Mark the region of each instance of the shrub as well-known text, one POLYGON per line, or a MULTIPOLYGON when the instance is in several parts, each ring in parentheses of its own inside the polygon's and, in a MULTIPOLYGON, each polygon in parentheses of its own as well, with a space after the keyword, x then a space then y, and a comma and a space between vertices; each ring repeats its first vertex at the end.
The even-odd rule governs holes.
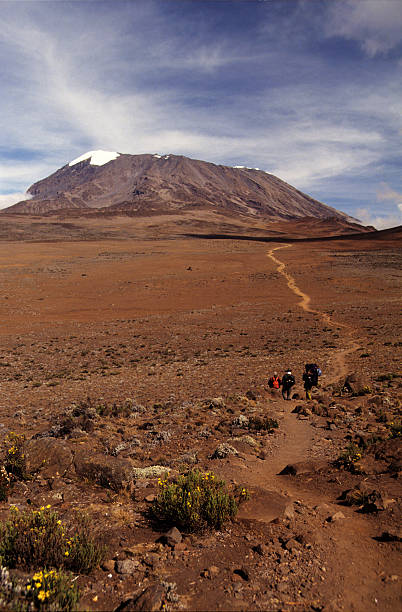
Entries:
POLYGON ((216 478, 213 473, 194 470, 178 477, 177 482, 169 482, 165 479, 158 480, 159 492, 152 509, 155 517, 163 521, 176 526, 184 531, 191 532, 203 531, 208 528, 220 529, 226 521, 235 517, 240 502, 248 498, 248 494, 245 488, 230 492, 227 488, 225 482, 216 478))
POLYGON ((8 495, 11 483, 10 477, 7 471, 4 466, 3 464, 0 468, 0 502, 3 501, 7 501, 8 497, 8 495))
POLYGON ((37 610, 41 611, 50 610, 55 612, 70 611, 74 610, 79 599, 79 592, 77 586, 72 583, 71 576, 60 571, 50 570, 42 570, 35 573, 28 583, 20 577, 14 576, 10 576, 8 569, 4 567, 0 567, 0 607, 2 610, 7 609, 16 610, 23 612, 37 610))
POLYGON ((25 588, 27 594, 26 598, 32 602, 37 610, 68 611, 74 610, 79 599, 79 592, 78 588, 71 580, 71 576, 62 571, 50 570, 42 570, 35 573, 25 588))
POLYGON ((399 419, 399 421, 391 421, 388 425, 390 438, 398 438, 402 436, 402 423, 399 419))
POLYGON ((107 416, 116 417, 114 418, 123 417, 128 418, 132 413, 137 411, 138 407, 136 403, 129 399, 128 399, 121 403, 105 404, 100 404, 96 407, 96 411, 98 415, 103 417, 107 416))
POLYGON ((18 434, 11 432, 5 437, 5 442, 7 446, 6 454, 4 462, 4 467, 8 474, 13 475, 16 479, 27 480, 28 476, 26 468, 25 445, 25 434, 18 434))
POLYGON ((249 418, 248 429, 256 431, 266 431, 272 433, 274 429, 279 427, 277 419, 268 418, 270 417, 265 417, 251 416, 249 418))
POLYGON ((54 511, 53 512, 49 505, 38 510, 29 510, 21 513, 16 507, 12 507, 9 519, 4 523, 0 525, 0 563, 11 568, 17 568, 30 569, 44 566, 59 568, 63 566, 74 571, 87 573, 101 562, 106 551, 104 547, 95 542, 88 528, 87 519, 81 518, 71 537, 67 535, 67 529, 54 511))
POLYGON ((68 558, 65 562, 65 565, 75 572, 87 574, 94 568, 98 566, 104 559, 107 551, 106 547, 94 539, 90 527, 90 521, 88 517, 84 515, 77 519, 74 535, 70 537, 68 551, 69 553, 68 558))
POLYGON ((353 472, 357 472, 359 471, 356 464, 362 457, 359 446, 351 442, 335 461, 335 465, 342 468, 353 472))

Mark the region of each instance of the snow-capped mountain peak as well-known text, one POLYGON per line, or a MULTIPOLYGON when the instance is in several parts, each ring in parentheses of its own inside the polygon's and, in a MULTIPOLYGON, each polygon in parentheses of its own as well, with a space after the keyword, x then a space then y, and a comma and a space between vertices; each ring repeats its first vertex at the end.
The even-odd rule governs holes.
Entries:
POLYGON ((101 166, 117 158, 120 154, 116 152, 105 151, 101 150, 96 150, 94 151, 90 151, 84 154, 70 162, 69 161, 69 166, 72 166, 78 163, 89 159, 91 165, 101 166))

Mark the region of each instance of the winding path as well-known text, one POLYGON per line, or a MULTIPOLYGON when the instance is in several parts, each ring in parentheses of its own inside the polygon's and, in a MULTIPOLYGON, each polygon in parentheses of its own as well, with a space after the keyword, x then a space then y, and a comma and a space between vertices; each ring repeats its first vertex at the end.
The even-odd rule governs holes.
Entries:
POLYGON ((353 331, 351 326, 334 320, 328 313, 314 309, 310 307, 311 297, 300 289, 297 285, 294 278, 286 269, 286 264, 278 259, 273 252, 278 250, 291 247, 290 243, 273 248, 269 251, 267 255, 273 262, 277 264, 277 272, 281 274, 287 280, 287 285, 292 292, 302 299, 297 303, 304 311, 318 315, 324 323, 332 327, 343 328, 345 331, 345 335, 348 339, 346 347, 339 350, 333 353, 332 360, 333 367, 331 376, 327 379, 327 383, 332 383, 346 375, 347 371, 346 362, 346 357, 354 352, 358 349, 359 345, 351 336, 353 331))

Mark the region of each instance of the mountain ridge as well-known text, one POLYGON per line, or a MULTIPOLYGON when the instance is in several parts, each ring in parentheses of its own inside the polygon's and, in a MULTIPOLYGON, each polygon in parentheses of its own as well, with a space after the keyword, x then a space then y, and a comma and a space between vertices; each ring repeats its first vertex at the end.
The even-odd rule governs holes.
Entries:
POLYGON ((346 214, 318 201, 273 175, 258 169, 219 165, 178 155, 141 154, 135 155, 96 151, 92 151, 68 163, 47 177, 38 181, 29 187, 28 192, 32 198, 13 205, 2 212, 40 215, 76 209, 108 209, 112 212, 125 211, 140 216, 206 210, 229 216, 247 217, 251 219, 277 219, 288 220, 307 217, 337 219, 347 223, 357 223, 355 219, 346 214), (95 154, 101 155, 101 163, 92 162, 95 154))

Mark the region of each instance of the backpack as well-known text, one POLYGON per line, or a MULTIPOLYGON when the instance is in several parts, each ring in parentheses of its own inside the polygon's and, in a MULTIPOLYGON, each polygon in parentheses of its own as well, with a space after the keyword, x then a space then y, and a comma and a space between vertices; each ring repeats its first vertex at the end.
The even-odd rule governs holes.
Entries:
POLYGON ((291 374, 286 374, 283 376, 282 383, 283 387, 290 387, 294 385, 295 383, 295 379, 293 375, 291 374))
POLYGON ((273 388, 279 389, 280 385, 280 380, 279 376, 272 376, 270 380, 273 388))

